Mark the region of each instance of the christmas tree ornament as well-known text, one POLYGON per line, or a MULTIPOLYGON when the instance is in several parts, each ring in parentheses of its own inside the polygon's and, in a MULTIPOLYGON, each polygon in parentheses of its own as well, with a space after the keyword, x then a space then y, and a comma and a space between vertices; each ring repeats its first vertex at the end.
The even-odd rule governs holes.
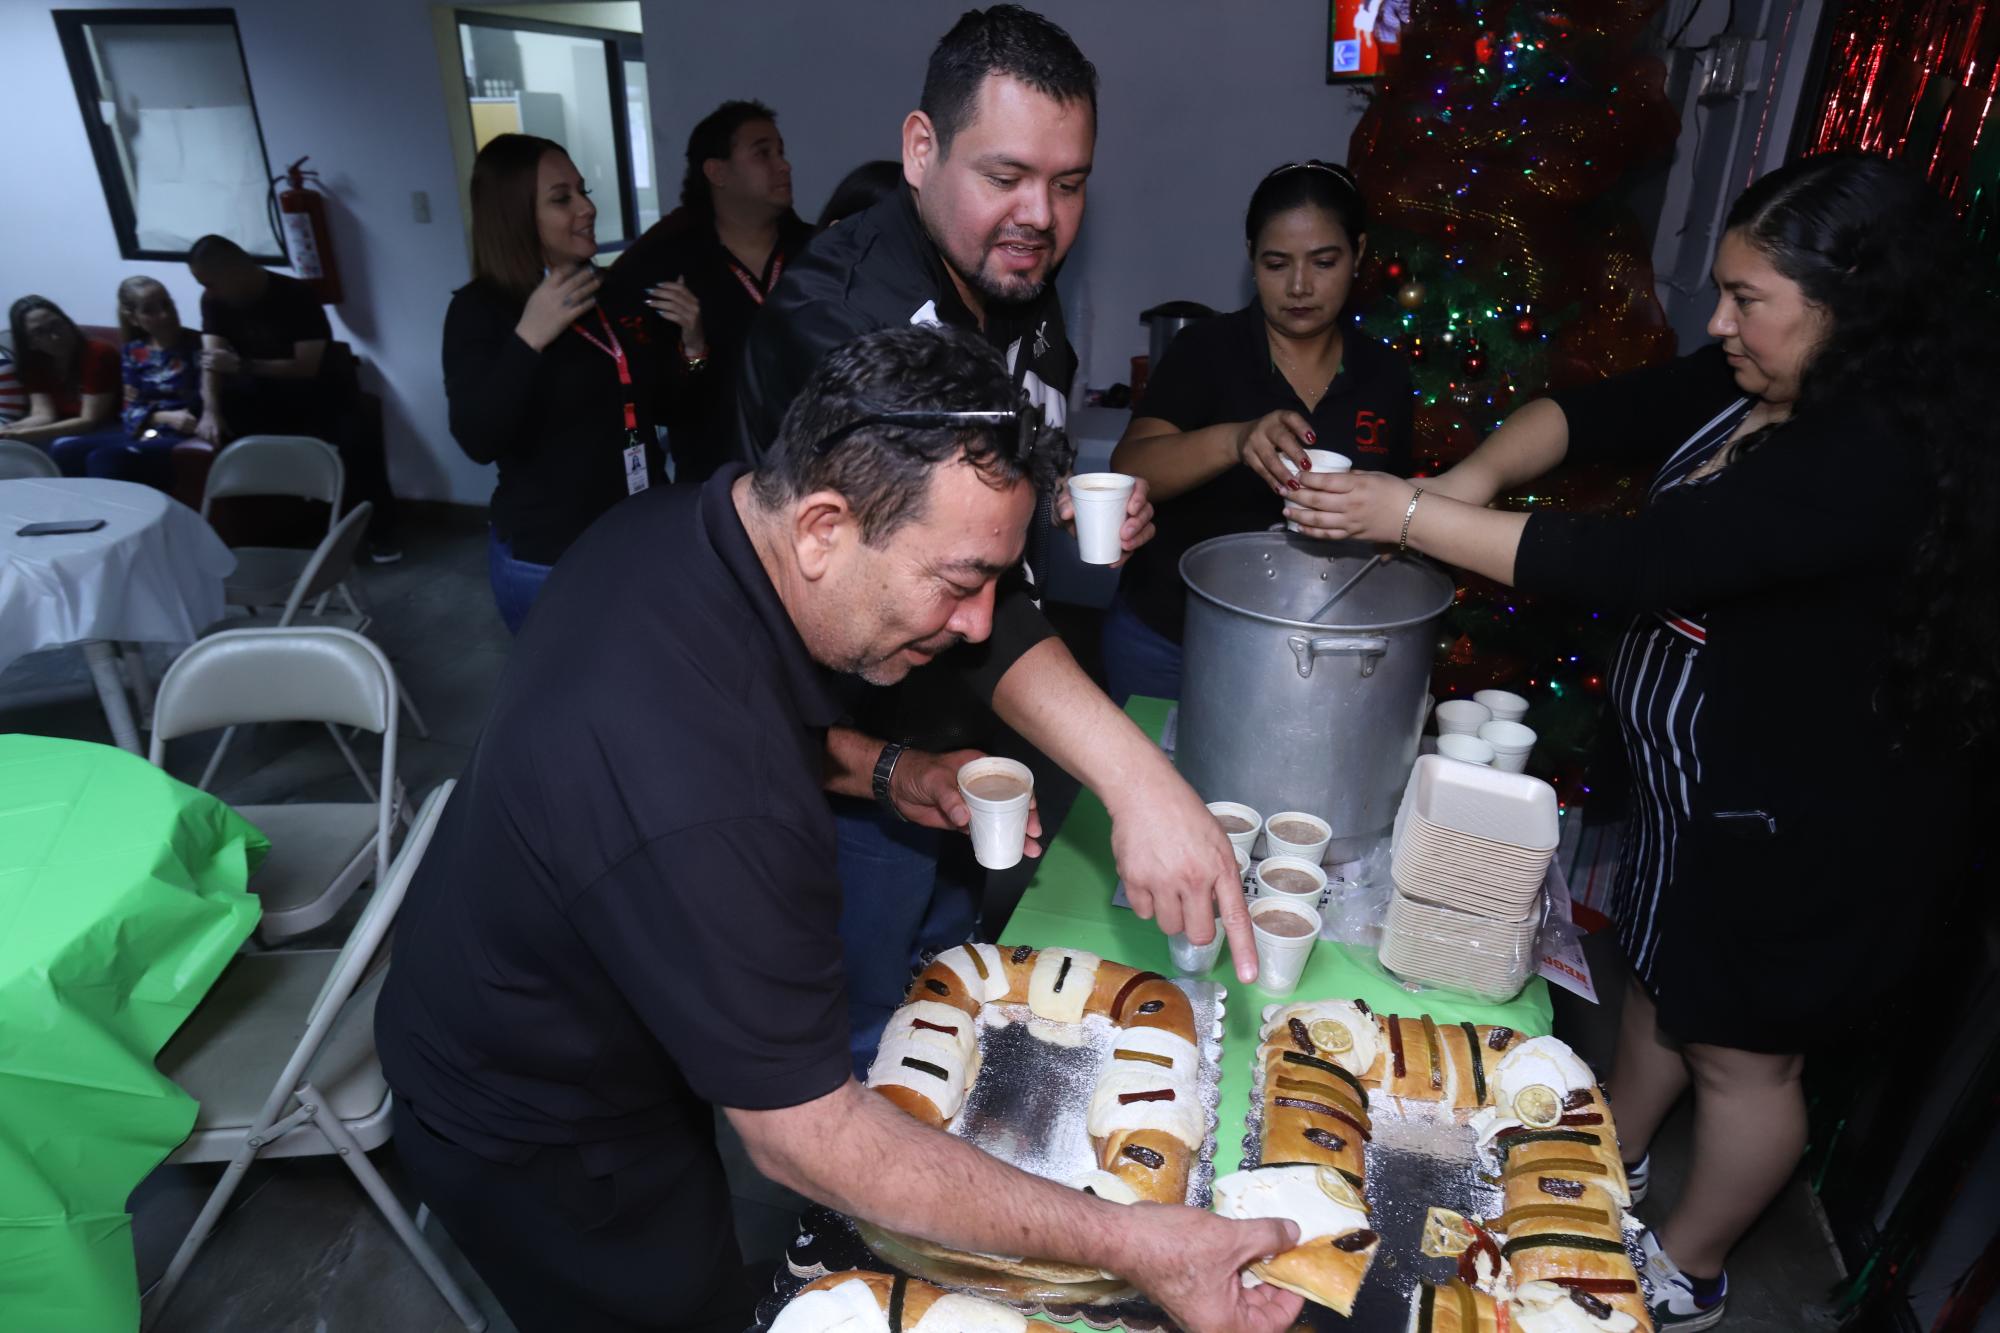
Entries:
POLYGON ((1403 309, 1414 311, 1424 304, 1427 293, 1423 283, 1413 279, 1404 283, 1396 292, 1396 300, 1403 309))

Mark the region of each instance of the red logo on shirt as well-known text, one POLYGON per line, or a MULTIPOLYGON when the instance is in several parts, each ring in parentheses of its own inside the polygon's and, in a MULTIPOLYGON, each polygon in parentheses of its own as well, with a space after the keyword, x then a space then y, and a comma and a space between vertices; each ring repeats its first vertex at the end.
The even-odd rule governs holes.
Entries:
POLYGON ((1373 453, 1385 453, 1389 450, 1386 445, 1379 442, 1380 429, 1386 422, 1380 415, 1368 410, 1356 412, 1354 430, 1355 445, 1358 451, 1373 453))

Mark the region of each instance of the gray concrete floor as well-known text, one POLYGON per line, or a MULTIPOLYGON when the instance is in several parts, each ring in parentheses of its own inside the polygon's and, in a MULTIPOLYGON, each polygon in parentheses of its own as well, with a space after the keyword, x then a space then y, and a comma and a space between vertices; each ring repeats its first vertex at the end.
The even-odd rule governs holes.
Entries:
MULTIPOLYGON (((255 1167, 159 1326, 163 1333, 444 1333, 460 1327, 342 1165, 330 1159, 290 1159, 255 1167)), ((361 589, 377 620, 374 631, 430 725, 429 740, 405 732, 398 765, 413 794, 459 773, 485 717, 510 642, 487 593, 483 515, 464 509, 412 507, 401 564, 361 570, 361 589)), ((1730 1329, 1766 1333, 1822 1327, 1818 1304, 1840 1274, 1817 1207, 1802 1180, 1795 1180, 1738 1250, 1731 1263, 1730 1329)), ((213 789, 235 804, 354 798, 356 788, 322 728, 272 726, 238 738, 213 789)), ((0 729, 110 741, 79 662, 46 654, 0 674, 0 729), (9 689, 61 696, 29 707, 8 706, 9 689)), ((141 1285, 155 1282, 219 1174, 217 1167, 163 1167, 130 1200, 141 1285)), ((726 1128, 721 1137, 734 1196, 734 1223, 747 1261, 769 1265, 782 1255, 803 1200, 760 1177, 726 1128)), ((1597 1008, 1562 997, 1557 1030, 1605 1073, 1615 1040, 1620 969, 1609 938, 1597 938, 1587 946, 1609 1003, 1597 1008)), ((1640 1216, 1664 1217, 1684 1174, 1691 1128, 1685 1109, 1669 1122, 1655 1148, 1654 1192, 1640 1216)), ((428 1235, 499 1331, 513 1326, 434 1222, 428 1235)), ((170 752, 169 767, 190 780, 200 772, 211 743, 193 737, 170 752)), ((1091 618, 1069 614, 1056 617, 1087 662, 1095 658, 1091 618)), ((358 901, 300 946, 336 946, 359 909, 358 901)), ((1031 866, 988 889, 992 909, 1010 909, 1031 866)), ((1045 785, 1044 819, 1053 825, 1067 806, 1067 795, 1045 785)), ((392 1146, 372 1155, 386 1177, 401 1188, 392 1146)))

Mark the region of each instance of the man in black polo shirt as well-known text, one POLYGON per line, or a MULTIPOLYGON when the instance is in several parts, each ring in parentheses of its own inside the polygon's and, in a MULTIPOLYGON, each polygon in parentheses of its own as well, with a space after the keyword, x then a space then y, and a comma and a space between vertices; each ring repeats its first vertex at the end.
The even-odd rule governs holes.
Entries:
MULTIPOLYGON (((396 1095, 396 1145, 417 1189, 523 1330, 742 1329, 749 1310, 709 1108, 721 1105, 765 1175, 844 1212, 964 1249, 1045 1255, 1123 1273, 1193 1329, 1279 1330, 1298 1313, 1299 1298, 1239 1285, 1244 1264, 1295 1242, 1289 1222, 1234 1223, 1187 1207, 1121 1206, 1022 1173, 901 1113, 849 1077, 832 824, 823 795, 825 730, 837 714, 827 668, 888 684, 954 644, 987 636, 998 577, 1019 559, 1036 492, 1030 470, 1060 461, 1021 448, 1014 425, 883 425, 881 412, 992 412, 1016 401, 999 356, 965 334, 910 328, 871 334, 827 357, 788 414, 772 454, 754 475, 733 464, 701 487, 658 488, 600 519, 558 565, 508 663, 497 702, 403 908, 375 1025, 383 1066, 396 1095)), ((888 796, 905 817, 943 826, 963 815, 949 762, 913 750, 894 771, 888 796)), ((867 769, 834 772, 840 790, 867 792, 867 769)))
MULTIPOLYGON (((1054 426, 1063 424, 1076 358, 1066 339, 1053 275, 1078 234, 1095 143, 1096 72, 1060 27, 1016 5, 966 12, 930 56, 920 106, 903 122, 902 153, 907 187, 818 236, 794 262, 753 325, 738 384, 740 444, 752 460, 770 444, 795 393, 825 352, 865 330, 931 323, 975 331, 1006 354, 1015 380, 1054 426)), ((1138 914, 1206 943, 1218 915, 1227 929, 1239 978, 1254 979, 1255 954, 1232 852, 1200 800, 1153 743, 1090 681, 1041 615, 1026 579, 1003 584, 991 642, 963 647, 898 690, 851 700, 850 726, 834 730, 831 744, 844 763, 868 767, 890 741, 932 747, 980 742, 969 698, 955 676, 994 676, 992 701, 998 717, 1099 795, 1111 813, 1117 868, 1138 914)), ((843 922, 856 1001, 856 1059, 873 1047, 869 1030, 892 1009, 915 950, 962 941, 971 925, 969 907, 952 912, 953 885, 934 883, 939 840, 851 802, 838 810, 849 917, 843 922)), ((1151 536, 1151 510, 1141 482, 1122 535, 1129 551, 1151 536)))
POLYGON ((676 480, 703 480, 735 452, 734 372, 754 316, 791 261, 813 236, 813 227, 793 211, 791 173, 773 110, 756 101, 729 101, 702 119, 689 134, 680 207, 645 232, 611 267, 609 280, 634 285, 665 320, 683 320, 691 302, 705 337, 707 373, 687 378, 686 391, 702 398, 670 428, 676 480))
POLYGON ((343 345, 334 343, 330 323, 315 292, 301 280, 269 271, 228 238, 212 235, 198 239, 189 251, 189 270, 203 289, 201 311, 206 398, 213 426, 202 435, 211 440, 257 434, 296 434, 326 440, 339 450, 347 470, 347 506, 367 500, 374 505, 368 537, 370 558, 382 564, 399 559, 396 509, 379 432, 362 420, 354 359, 343 345))

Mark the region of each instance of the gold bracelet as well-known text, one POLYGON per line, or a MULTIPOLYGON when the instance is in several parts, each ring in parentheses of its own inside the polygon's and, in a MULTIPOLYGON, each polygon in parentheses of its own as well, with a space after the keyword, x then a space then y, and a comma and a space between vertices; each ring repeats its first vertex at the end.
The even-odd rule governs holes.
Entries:
POLYGON ((1402 524, 1398 547, 1399 553, 1406 553, 1408 549, 1408 541, 1411 522, 1419 501, 1424 493, 1424 489, 1420 486, 1414 488, 1414 493, 1406 509, 1402 524))

